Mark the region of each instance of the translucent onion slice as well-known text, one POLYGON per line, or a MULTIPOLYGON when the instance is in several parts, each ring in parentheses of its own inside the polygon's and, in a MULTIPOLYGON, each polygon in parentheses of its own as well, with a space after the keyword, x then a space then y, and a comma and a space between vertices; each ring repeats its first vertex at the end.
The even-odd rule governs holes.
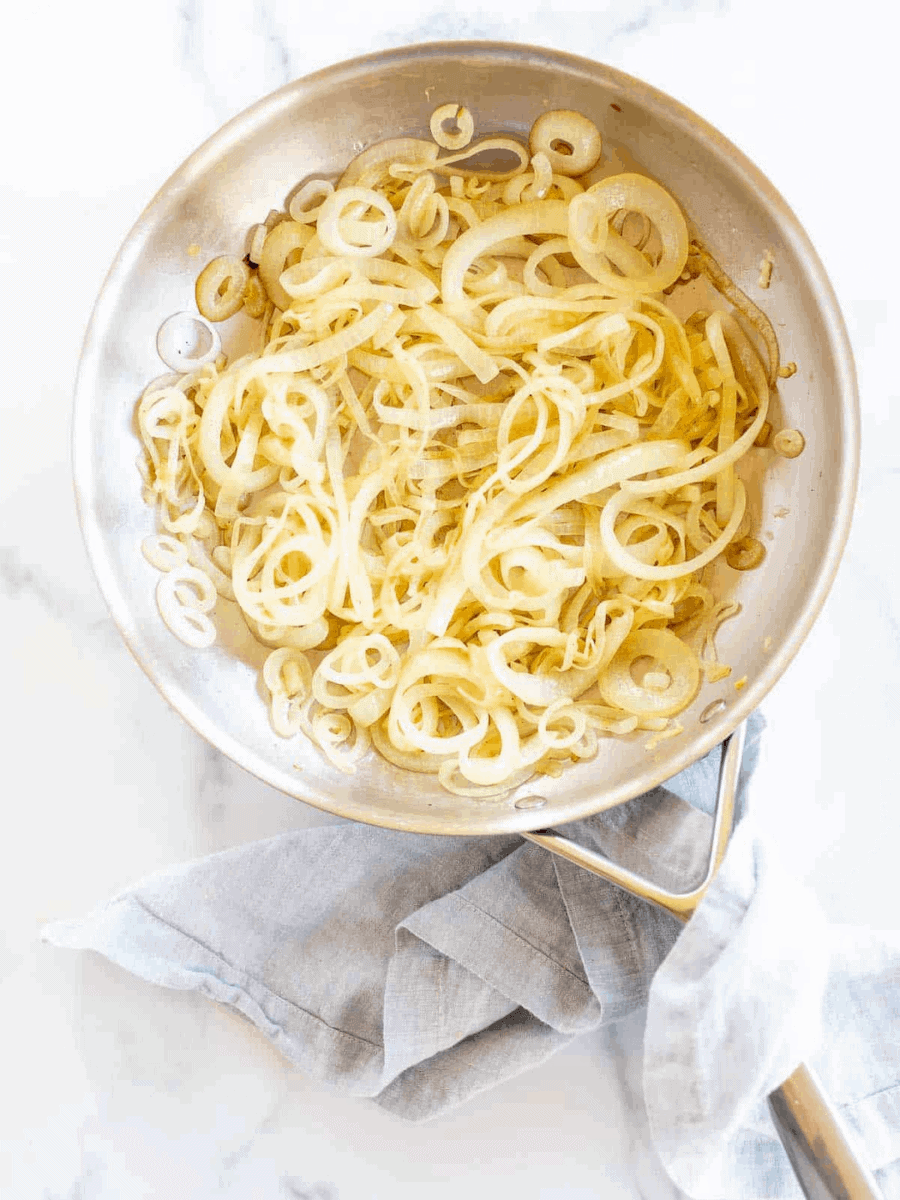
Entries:
POLYGON ((499 214, 470 229, 456 240, 444 257, 441 278, 441 292, 444 303, 450 305, 464 300, 464 279, 473 262, 493 247, 511 237, 541 234, 567 234, 569 206, 563 201, 544 200, 517 206, 509 212, 499 214))
POLYGON ((270 696, 270 713, 274 729, 281 737, 291 737, 301 730, 303 723, 301 715, 310 698, 312 672, 308 661, 303 653, 293 648, 284 647, 275 650, 266 658, 261 675, 270 696))
POLYGON ((380 142, 364 150, 353 159, 342 176, 337 189, 343 189, 358 185, 365 177, 376 180, 382 173, 386 175, 388 167, 396 162, 425 169, 437 160, 439 148, 434 142, 411 138, 396 138, 380 142))
POLYGON ((605 178, 570 202, 568 232, 572 252, 579 265, 613 294, 659 293, 679 279, 687 262, 689 239, 686 223, 678 205, 667 191, 649 178, 631 172, 605 178), (655 267, 636 251, 629 255, 624 239, 616 238, 617 250, 636 268, 626 274, 613 272, 610 260, 612 235, 608 222, 621 210, 646 215, 656 228, 662 243, 662 256, 655 267))
MULTIPOLYGON (((192 313, 181 312, 170 315, 160 326, 157 336, 157 352, 170 371, 180 374, 191 373, 216 360, 221 353, 221 343, 218 332, 209 322, 192 313)), ((146 390, 145 395, 156 389, 152 385, 146 390)))
POLYGON ((435 142, 442 148, 452 150, 460 150, 468 145, 474 133, 474 120, 469 109, 454 103, 447 103, 435 109, 430 118, 430 131, 435 142), (452 122, 457 126, 453 133, 447 129, 447 125, 452 122))
POLYGON ((510 693, 529 705, 544 708, 561 699, 570 699, 580 695, 596 681, 597 670, 573 669, 565 672, 551 671, 544 674, 533 675, 524 670, 515 670, 509 663, 508 652, 510 647, 542 646, 563 649, 569 638, 558 629, 530 627, 515 629, 498 637, 487 646, 485 652, 486 658, 495 677, 510 693))
POLYGON ((702 273, 706 275, 715 288, 744 315, 752 327, 756 329, 765 344, 769 361, 767 380, 770 387, 774 387, 779 376, 780 356, 776 334, 769 318, 731 279, 703 245, 695 241, 691 243, 689 267, 692 274, 702 273))
POLYGON ((229 256, 222 256, 211 261, 198 276, 195 289, 195 297, 199 312, 206 319, 217 322, 227 319, 239 311, 243 303, 244 290, 249 280, 249 269, 242 260, 229 256))
POLYGON ((476 344, 454 321, 432 307, 425 304, 418 312, 419 319, 465 364, 481 383, 487 383, 494 379, 499 371, 499 367, 490 354, 479 348, 476 344))
POLYGON ((598 681, 598 687, 603 698, 609 705, 641 717, 669 717, 684 710, 694 698, 699 688, 700 668, 695 653, 670 630, 644 628, 629 634, 598 681), (650 657, 663 670, 652 674, 668 673, 670 683, 666 689, 645 687, 635 681, 632 670, 637 660, 650 657))
MULTIPOLYGON (((708 340, 715 356, 716 363, 722 375, 722 389, 719 410, 719 426, 716 448, 720 455, 729 449, 735 439, 737 392, 737 383, 729 353, 726 345, 721 312, 714 312, 708 317, 705 328, 708 340)), ((734 467, 730 464, 716 476, 717 499, 717 522, 724 526, 731 514, 734 501, 734 467)))
MULTIPOLYGON (((768 394, 767 389, 759 401, 759 406, 754 420, 744 433, 732 443, 729 449, 719 454, 706 458, 698 465, 689 467, 664 477, 664 488, 674 491, 683 487, 709 479, 721 472, 724 468, 733 464, 752 446, 764 423, 768 406, 768 394)), ((629 490, 636 495, 651 495, 663 489, 657 481, 635 481, 629 481, 629 490)))
POLYGON ((162 575, 157 586, 156 594, 159 611, 166 625, 184 644, 196 649, 203 649, 212 645, 216 637, 215 625, 207 614, 215 607, 217 592, 206 574, 191 566, 182 564, 162 575))
POLYGON ((408 744, 428 754, 456 754, 482 741, 488 729, 488 712, 482 707, 477 707, 461 696, 454 696, 453 692, 443 681, 430 685, 418 685, 399 692, 392 703, 390 720, 394 721, 408 744), (438 736, 424 732, 413 716, 424 700, 436 699, 453 712, 461 728, 459 732, 438 736))
POLYGON ((188 549, 184 542, 170 534, 163 533, 151 535, 142 540, 141 547, 142 551, 148 562, 162 572, 167 572, 186 563, 188 556, 188 549))
POLYGON ((580 113, 569 110, 553 110, 542 114, 535 122, 530 132, 529 143, 533 156, 542 153, 546 156, 553 171, 564 176, 579 176, 592 169, 600 159, 602 144, 600 132, 594 122, 580 113))
POLYGON ((685 561, 666 565, 647 564, 619 541, 615 531, 615 522, 620 513, 628 508, 634 497, 627 487, 623 487, 603 508, 600 521, 600 533, 604 554, 624 573, 637 579, 654 580, 670 580, 693 574, 722 553, 734 537, 740 525, 746 506, 746 490, 741 480, 736 480, 733 512, 722 532, 704 551, 685 561))
POLYGON ((282 373, 296 373, 307 371, 338 358, 370 340, 393 314, 394 308, 393 304, 381 303, 374 310, 340 331, 299 350, 286 350, 261 356, 242 369, 243 383, 271 374, 282 373))
POLYGON ((281 276, 282 285, 293 300, 314 298, 331 292, 339 285, 361 278, 398 287, 415 295, 419 303, 430 303, 438 294, 438 288, 425 274, 407 265, 378 258, 323 258, 307 259, 287 269, 281 276))
POLYGON ((291 298, 280 285, 280 277, 287 266, 290 257, 307 246, 313 237, 313 231, 310 226, 292 221, 282 221, 267 234, 260 253, 259 266, 259 277, 269 297, 278 309, 283 311, 290 307, 291 298))
POLYGON ((477 743, 475 747, 465 746, 459 750, 458 769, 461 775, 472 783, 482 786, 494 786, 507 783, 511 775, 522 766, 521 755, 521 742, 518 726, 511 712, 505 708, 498 707, 490 711, 490 720, 499 735, 499 745, 494 753, 476 754, 472 753, 485 743, 477 743))
POLYGON ((311 223, 317 220, 323 201, 334 192, 334 184, 327 180, 313 179, 302 185, 291 199, 288 210, 292 220, 301 223, 311 223))
POLYGON ((386 729, 386 719, 382 718, 374 723, 369 730, 372 742, 379 754, 388 762, 401 768, 422 774, 437 774, 442 764, 449 761, 456 767, 451 755, 433 754, 413 749, 404 750, 398 747, 386 729))
POLYGON ((528 199, 543 200, 553 184, 553 170, 548 156, 543 151, 532 154, 531 166, 534 177, 528 199))
POLYGON ((247 316, 256 319, 264 316, 269 302, 268 296, 259 278, 258 274, 254 272, 248 276, 248 279, 243 291, 243 308, 247 316))
POLYGON ((501 783, 490 786, 480 786, 458 782, 458 778, 461 774, 457 762, 452 758, 443 760, 437 770, 438 777, 442 786, 447 792, 467 798, 487 800, 504 795, 529 779, 534 774, 534 768, 529 765, 513 773, 501 783))
POLYGON ((370 188, 344 186, 323 200, 317 223, 317 234, 324 247, 333 254, 354 258, 359 257, 375 257, 384 253, 390 246, 397 231, 397 216, 387 199, 375 190, 370 188), (345 210, 356 205, 364 209, 373 209, 381 214, 382 220, 378 222, 362 222, 353 227, 346 217, 345 210), (362 231, 370 227, 371 238, 366 238, 362 231), (349 240, 355 236, 357 241, 349 240))
POLYGON ((794 458, 799 456, 805 448, 805 438, 799 430, 793 429, 783 429, 778 431, 772 440, 772 448, 779 455, 786 458, 794 458))

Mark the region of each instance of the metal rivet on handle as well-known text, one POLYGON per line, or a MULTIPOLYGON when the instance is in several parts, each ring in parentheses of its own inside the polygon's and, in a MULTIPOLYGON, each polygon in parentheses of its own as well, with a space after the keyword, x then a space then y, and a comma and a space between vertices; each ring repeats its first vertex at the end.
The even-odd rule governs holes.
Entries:
POLYGON ((700 723, 706 723, 719 713, 724 710, 726 706, 726 701, 722 698, 713 701, 704 709, 699 718, 700 723))
POLYGON ((538 809, 544 807, 546 803, 546 799, 539 796, 526 796, 516 801, 514 807, 518 809, 538 809))

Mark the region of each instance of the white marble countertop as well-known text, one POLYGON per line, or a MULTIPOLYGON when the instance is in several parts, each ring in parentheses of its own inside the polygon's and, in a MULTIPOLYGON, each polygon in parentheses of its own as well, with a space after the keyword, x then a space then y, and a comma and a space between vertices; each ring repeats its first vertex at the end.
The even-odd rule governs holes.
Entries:
POLYGON ((0 855, 5 937, 0 944, 1 1194, 11 1200, 206 1200, 213 1197, 351 1200, 493 1195, 514 1187, 519 1200, 676 1196, 653 1159, 637 1088, 641 1027, 638 1018, 578 1041, 547 1064, 426 1126, 410 1127, 369 1105, 322 1094, 241 1021, 200 997, 154 989, 97 957, 56 950, 38 942, 43 921, 82 913, 134 879, 165 865, 324 819, 251 778, 199 739, 167 706, 133 662, 106 613, 80 540, 70 476, 69 421, 73 377, 90 308, 115 251, 149 196, 196 145, 247 104, 294 77, 372 49, 432 39, 477 37, 529 41, 594 57, 657 85, 708 118, 755 160, 798 212, 827 267, 844 311, 857 357, 865 441, 856 523, 832 593, 806 646, 764 705, 769 724, 753 796, 780 823, 782 848, 836 921, 895 928, 900 924, 895 871, 900 620, 896 513, 900 507, 900 412, 895 354, 900 315, 900 243, 893 229, 896 166, 879 144, 895 107, 896 51, 874 0, 810 9, 781 0, 692 0, 524 6, 391 3, 305 7, 289 0, 163 0, 136 7, 100 0, 82 6, 20 4, 5 18, 4 151, 0 165, 4 294, 0 572, 5 798, 0 855))

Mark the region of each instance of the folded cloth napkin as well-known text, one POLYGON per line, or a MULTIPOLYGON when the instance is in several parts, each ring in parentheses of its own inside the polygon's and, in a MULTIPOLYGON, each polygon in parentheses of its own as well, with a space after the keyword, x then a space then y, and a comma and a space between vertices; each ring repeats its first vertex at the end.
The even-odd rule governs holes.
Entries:
MULTIPOLYGON (((644 1097, 654 1142, 673 1181, 697 1198, 790 1197, 800 1194, 763 1099, 802 1059, 813 1063, 862 1142, 887 1196, 900 1194, 900 937, 828 928, 812 896, 774 861, 743 805, 745 784, 756 760, 762 721, 751 722, 739 789, 737 827, 717 878, 688 926, 518 836, 463 838, 414 835, 347 823, 280 835, 162 872, 126 890, 88 918, 45 926, 43 938, 59 946, 94 949, 154 984, 199 992, 241 1011, 306 1075, 415 1121, 431 1117, 540 1062, 578 1035, 645 1006, 644 1097)), ((567 835, 672 888, 683 890, 701 872, 707 855, 721 750, 717 750, 665 785, 625 805, 565 827, 567 835)))

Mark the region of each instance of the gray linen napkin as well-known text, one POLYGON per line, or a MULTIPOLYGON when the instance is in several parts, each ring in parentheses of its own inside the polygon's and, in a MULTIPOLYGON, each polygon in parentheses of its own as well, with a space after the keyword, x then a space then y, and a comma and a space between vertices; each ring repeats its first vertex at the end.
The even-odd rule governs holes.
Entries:
MULTIPOLYGON (((827 929, 812 897, 777 866, 742 808, 744 786, 756 760, 762 720, 752 719, 739 789, 737 829, 714 886, 688 926, 517 836, 458 838, 416 835, 347 824, 285 834, 173 868, 136 884, 84 919, 45 926, 42 937, 56 946, 96 950, 154 984, 198 992, 241 1011, 307 1076, 414 1120, 427 1119, 539 1063, 577 1035, 648 1005, 644 1068, 645 1101, 655 1142, 667 1171, 681 1188, 695 1197, 788 1197, 800 1194, 765 1109, 764 1096, 803 1059, 814 1063, 860 1137, 884 1187, 899 1186, 900 1098, 900 938, 827 929)), ((717 750, 664 786, 614 810, 566 827, 568 835, 671 887, 685 887, 705 863, 721 752, 717 750)))

